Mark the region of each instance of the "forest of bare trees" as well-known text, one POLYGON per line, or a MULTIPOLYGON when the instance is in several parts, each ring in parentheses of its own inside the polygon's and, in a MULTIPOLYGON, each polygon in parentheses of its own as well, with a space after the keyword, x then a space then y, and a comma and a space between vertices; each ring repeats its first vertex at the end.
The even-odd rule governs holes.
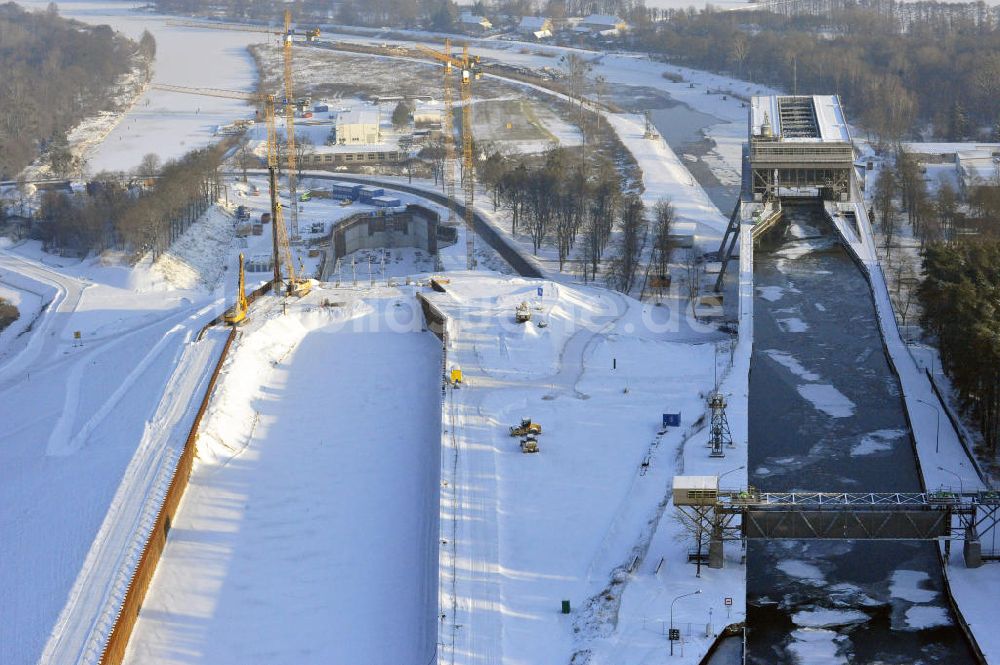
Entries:
POLYGON ((223 142, 211 147, 193 151, 181 158, 161 166, 156 155, 147 155, 133 174, 102 172, 88 183, 86 194, 70 194, 59 191, 48 191, 43 194, 39 216, 42 239, 48 246, 73 249, 81 252, 111 249, 125 252, 136 258, 149 253, 155 256, 164 251, 219 197, 222 187, 219 168, 231 142, 223 142))
POLYGON ((880 138, 892 144, 902 138, 915 136, 922 127, 931 126, 935 137, 956 140, 984 138, 991 133, 1000 138, 1000 27, 996 20, 979 21, 965 17, 968 12, 911 16, 905 25, 898 16, 850 4, 847 9, 828 16, 811 14, 789 16, 760 12, 714 12, 671 11, 667 21, 638 24, 632 38, 634 46, 665 54, 672 62, 730 74, 800 94, 841 94, 849 114, 880 138))
POLYGON ((28 12, 12 2, 0 6, 0 179, 14 179, 22 169, 44 151, 51 151, 55 168, 71 169, 66 136, 68 131, 85 117, 107 108, 116 80, 132 67, 133 58, 141 48, 156 48, 152 42, 145 40, 143 47, 115 33, 107 26, 91 26, 59 17, 54 3, 45 12, 28 12))

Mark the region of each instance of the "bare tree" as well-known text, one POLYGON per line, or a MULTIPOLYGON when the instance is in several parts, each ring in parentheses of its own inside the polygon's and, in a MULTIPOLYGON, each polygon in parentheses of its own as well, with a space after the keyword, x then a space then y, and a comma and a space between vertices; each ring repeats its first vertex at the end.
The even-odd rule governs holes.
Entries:
POLYGON ((637 196, 631 195, 623 202, 620 223, 620 236, 616 253, 609 266, 607 276, 608 283, 614 288, 624 293, 629 293, 635 284, 635 280, 641 256, 646 240, 646 223, 644 217, 644 209, 641 199, 637 196))
POLYGON ((884 249, 888 259, 891 253, 891 245, 895 234, 897 217, 894 203, 897 187, 895 175, 890 169, 884 167, 880 170, 875 187, 875 201, 879 217, 879 226, 883 237, 884 249))
POLYGON ((662 199, 654 206, 654 237, 650 263, 655 273, 656 280, 655 287, 661 292, 668 282, 670 260, 673 249, 673 242, 671 236, 672 228, 675 218, 675 213, 669 199, 662 199))

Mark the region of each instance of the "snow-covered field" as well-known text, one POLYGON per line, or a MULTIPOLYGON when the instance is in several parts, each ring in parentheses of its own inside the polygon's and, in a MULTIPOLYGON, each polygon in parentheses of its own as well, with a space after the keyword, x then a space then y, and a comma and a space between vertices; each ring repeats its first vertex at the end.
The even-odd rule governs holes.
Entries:
MULTIPOLYGON (((211 317, 215 302, 206 293, 137 291, 131 283, 142 275, 123 268, 104 266, 95 260, 52 264, 61 260, 41 253, 37 243, 31 242, 0 251, 0 270, 5 284, 26 293, 21 302, 37 297, 36 305, 26 308, 32 331, 12 339, 5 337, 0 367, 0 400, 3 404, 0 426, 0 468, 5 469, 0 484, 0 532, 0 588, 4 620, 0 625, 0 663, 36 662, 67 600, 134 456, 149 447, 162 453, 162 439, 172 435, 176 418, 150 430, 149 423, 157 422, 161 395, 169 388, 176 366, 200 321, 211 317)), ((183 390, 174 393, 178 404, 185 404, 188 397, 183 390)), ((114 571, 105 568, 104 586, 109 583, 114 571)), ((196 380, 197 368, 188 367, 189 379, 196 380)))
MULTIPOLYGON (((743 614, 741 568, 707 572, 697 581, 665 500, 674 472, 722 472, 740 464, 740 455, 710 463, 705 449, 704 394, 711 389, 717 343, 728 339, 668 308, 647 306, 607 290, 528 280, 453 274, 446 293, 428 296, 449 318, 448 366, 464 371, 464 387, 449 391, 445 408, 444 486, 442 504, 442 600, 444 657, 459 662, 567 662, 577 653, 591 652, 595 662, 617 663, 626 654, 637 663, 666 647, 661 625, 672 596, 700 585, 706 593, 677 611, 677 621, 686 625, 701 623, 709 608, 716 608, 719 627, 724 624, 724 597, 736 597, 732 621, 743 614), (526 415, 543 425, 539 454, 524 455, 506 429, 526 415), (521 326, 513 321, 514 306, 523 300, 532 304, 533 320, 521 326), (681 412, 682 426, 659 435, 661 413, 681 412), (560 602, 568 599, 575 611, 568 617, 560 614, 560 602), (638 556, 634 576, 624 572, 638 556)), ((712 639, 689 629, 687 663, 712 639)), ((728 357, 719 354, 724 376, 728 357)))
POLYGON ((282 316, 279 298, 259 300, 231 355, 199 438, 199 459, 131 642, 127 663, 159 663, 344 662, 424 665, 435 651, 437 627, 437 516, 440 455, 440 341, 421 329, 422 318, 411 288, 369 291, 318 289, 282 316), (338 307, 318 307, 325 298, 338 303, 338 307))

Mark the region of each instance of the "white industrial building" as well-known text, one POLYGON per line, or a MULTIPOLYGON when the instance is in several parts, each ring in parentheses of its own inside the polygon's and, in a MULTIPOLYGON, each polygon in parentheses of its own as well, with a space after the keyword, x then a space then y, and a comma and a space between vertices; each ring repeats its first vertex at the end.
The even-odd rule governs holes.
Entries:
POLYGON ((339 113, 336 122, 336 140, 339 145, 350 145, 354 144, 375 145, 381 143, 380 119, 378 108, 373 109, 357 109, 339 113))

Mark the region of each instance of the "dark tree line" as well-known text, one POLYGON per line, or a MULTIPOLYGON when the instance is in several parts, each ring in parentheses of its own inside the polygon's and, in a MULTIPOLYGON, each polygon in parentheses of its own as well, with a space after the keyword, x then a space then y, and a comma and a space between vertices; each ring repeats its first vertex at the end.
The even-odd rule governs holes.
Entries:
POLYGON ((671 11, 667 21, 639 23, 631 39, 636 47, 665 54, 674 62, 697 68, 723 72, 802 94, 840 94, 852 115, 861 119, 866 129, 891 142, 914 134, 919 125, 931 122, 937 136, 953 140, 977 136, 979 127, 996 127, 1000 118, 1000 27, 996 20, 978 21, 931 13, 916 16, 905 25, 898 17, 853 4, 829 16, 798 15, 786 16, 762 12, 714 12, 671 11))
POLYGON ((137 258, 149 253, 155 257, 164 251, 219 197, 222 187, 219 169, 230 143, 224 142, 211 147, 194 151, 160 168, 155 155, 147 156, 134 174, 102 173, 88 183, 85 194, 69 194, 58 191, 44 192, 39 218, 43 241, 52 246, 87 251, 114 249, 127 252, 137 258))
POLYGON ((156 50, 150 38, 139 45, 115 33, 107 26, 91 26, 59 17, 54 4, 46 12, 27 12, 14 3, 0 4, 0 179, 12 179, 44 150, 51 150, 56 168, 69 168, 66 133, 84 118, 108 107, 116 79, 130 69, 133 57, 140 53, 140 48, 156 50))
POLYGON ((584 163, 579 149, 555 147, 540 157, 507 157, 496 151, 477 166, 478 178, 490 192, 495 210, 503 208, 510 214, 512 236, 529 236, 536 254, 544 246, 555 247, 561 271, 571 263, 576 264, 585 280, 603 279, 610 287, 629 293, 638 283, 643 271, 643 255, 648 243, 652 241, 651 269, 666 275, 671 251, 669 234, 674 212, 668 202, 662 202, 655 211, 652 229, 646 219, 644 206, 639 196, 626 190, 621 176, 611 160, 593 156, 584 163))
POLYGON ((979 239, 973 242, 932 243, 925 249, 923 263, 925 278, 918 292, 923 311, 922 324, 938 338, 942 365, 947 372, 963 404, 973 414, 989 453, 996 456, 1000 439, 1000 306, 1000 239, 979 239))

